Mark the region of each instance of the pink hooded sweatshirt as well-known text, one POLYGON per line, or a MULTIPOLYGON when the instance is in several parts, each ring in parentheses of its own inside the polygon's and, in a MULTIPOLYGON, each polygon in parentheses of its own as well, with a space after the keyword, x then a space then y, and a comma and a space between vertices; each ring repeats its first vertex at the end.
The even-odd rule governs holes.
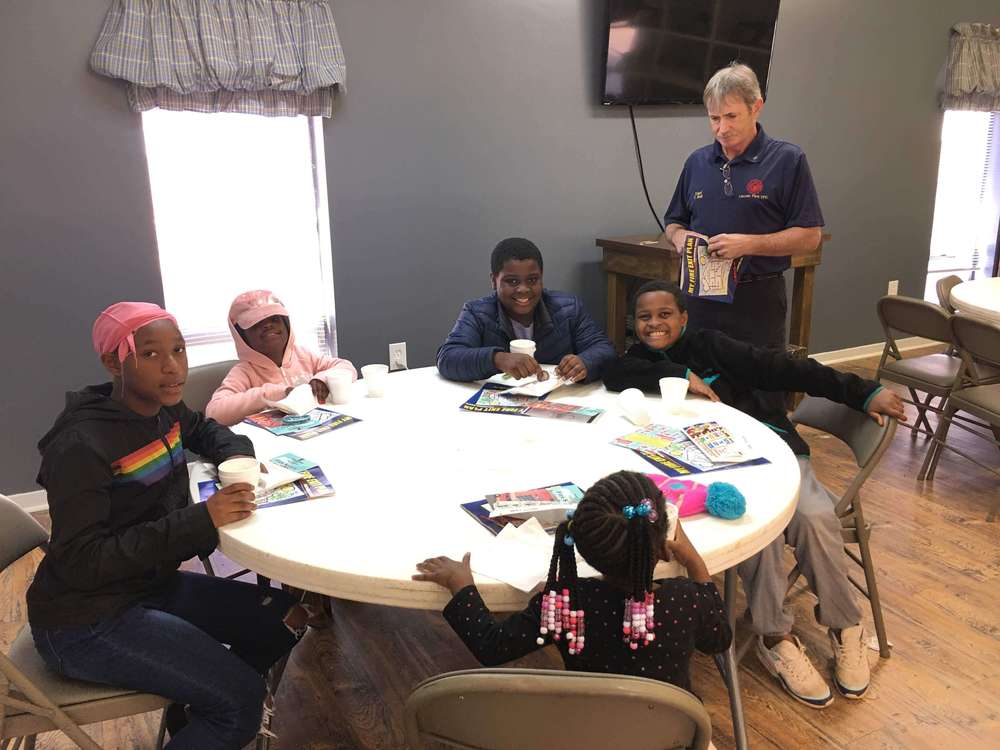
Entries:
POLYGON ((276 401, 283 398, 287 389, 316 379, 326 382, 326 375, 335 370, 343 370, 351 373, 353 379, 357 379, 357 373, 351 361, 314 353, 295 344, 294 333, 289 325, 289 338, 280 368, 265 355, 251 348, 235 328, 237 322, 244 330, 273 315, 290 316, 279 299, 265 289, 239 295, 232 304, 229 315, 229 326, 240 361, 232 368, 211 399, 205 410, 206 415, 225 425, 234 425, 249 415, 268 409, 267 401, 276 401))

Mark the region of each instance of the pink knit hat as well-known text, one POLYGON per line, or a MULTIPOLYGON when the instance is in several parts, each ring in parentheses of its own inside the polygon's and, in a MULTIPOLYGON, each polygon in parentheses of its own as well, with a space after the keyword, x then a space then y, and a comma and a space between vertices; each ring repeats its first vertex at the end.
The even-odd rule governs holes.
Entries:
POLYGON ((277 315, 290 317, 288 312, 281 300, 268 290, 253 290, 241 294, 236 297, 231 305, 229 313, 229 320, 243 330, 250 328, 266 318, 277 315))
POLYGON ((177 324, 176 318, 156 304, 144 302, 120 302, 107 307, 95 320, 92 331, 92 340, 95 351, 100 355, 116 351, 119 362, 123 362, 129 353, 135 352, 134 334, 139 329, 156 320, 167 319, 177 324))

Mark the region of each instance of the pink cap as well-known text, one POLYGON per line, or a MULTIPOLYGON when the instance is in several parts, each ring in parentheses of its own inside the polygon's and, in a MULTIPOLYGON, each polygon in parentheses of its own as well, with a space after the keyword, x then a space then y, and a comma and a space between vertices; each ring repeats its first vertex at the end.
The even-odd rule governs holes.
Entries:
POLYGON ((229 320, 243 330, 250 328, 266 318, 277 315, 290 317, 288 312, 281 300, 268 290, 253 290, 241 294, 236 297, 230 307, 229 320))
POLYGON ((100 355, 116 351, 120 362, 124 361, 128 354, 135 351, 134 334, 137 330, 156 320, 167 319, 177 324, 176 318, 156 304, 144 302, 120 302, 110 306, 100 313, 94 323, 92 330, 92 340, 95 351, 100 355))

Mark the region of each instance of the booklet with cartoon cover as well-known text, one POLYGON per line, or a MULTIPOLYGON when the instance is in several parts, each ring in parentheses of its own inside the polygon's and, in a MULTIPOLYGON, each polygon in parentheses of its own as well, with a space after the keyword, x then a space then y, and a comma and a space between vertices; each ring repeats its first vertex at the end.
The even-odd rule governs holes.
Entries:
POLYGON ((724 427, 715 421, 689 425, 683 429, 684 433, 699 450, 713 463, 734 463, 753 458, 748 447, 744 441, 738 439, 724 427))
POLYGON ((465 411, 558 419, 590 423, 605 412, 601 409, 558 402, 550 402, 537 397, 514 393, 509 389, 494 383, 488 382, 459 407, 465 411))
POLYGON ((612 440, 612 444, 632 450, 669 476, 681 476, 714 471, 722 469, 770 463, 766 458, 748 456, 735 462, 725 463, 717 463, 708 458, 682 429, 663 425, 651 424, 633 432, 612 440))
POLYGON ((321 406, 301 416, 287 415, 277 410, 263 412, 245 417, 244 422, 267 430, 273 434, 291 437, 300 440, 306 440, 360 421, 358 418, 332 411, 321 406))
POLYGON ((742 259, 725 259, 710 255, 708 249, 708 237, 687 231, 681 253, 681 267, 680 286, 688 295, 725 303, 732 303, 742 259))
MULTIPOLYGON (((322 469, 313 461, 298 456, 292 453, 286 453, 271 459, 268 463, 294 474, 298 479, 270 489, 259 489, 255 501, 258 508, 278 506, 331 495, 335 493, 333 486, 322 469)), ((221 484, 214 478, 198 481, 198 500, 205 501, 221 488, 221 484)))

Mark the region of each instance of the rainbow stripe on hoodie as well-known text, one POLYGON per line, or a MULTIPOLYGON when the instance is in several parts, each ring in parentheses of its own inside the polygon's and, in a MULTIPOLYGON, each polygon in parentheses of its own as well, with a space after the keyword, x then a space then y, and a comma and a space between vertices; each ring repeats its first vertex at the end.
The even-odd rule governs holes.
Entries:
POLYGON ((180 431, 180 421, 175 421, 171 428, 162 439, 158 438, 139 449, 113 462, 112 467, 114 485, 121 485, 136 482, 148 487, 158 482, 170 474, 173 467, 184 463, 184 454, 180 431))

